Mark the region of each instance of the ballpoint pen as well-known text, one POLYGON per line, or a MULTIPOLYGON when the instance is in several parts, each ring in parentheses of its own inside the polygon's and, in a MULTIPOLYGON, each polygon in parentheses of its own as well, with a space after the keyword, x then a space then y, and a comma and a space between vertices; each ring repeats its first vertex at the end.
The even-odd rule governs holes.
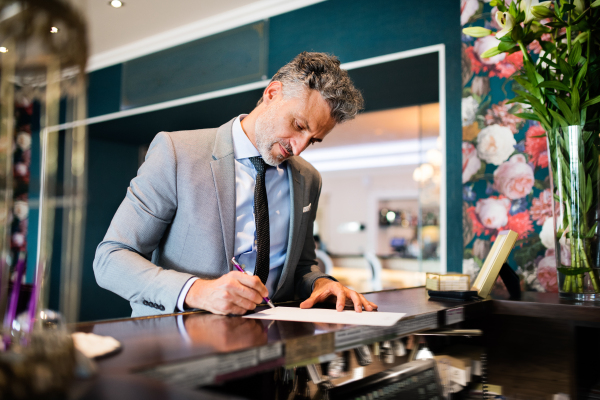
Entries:
MULTIPOLYGON (((246 272, 236 261, 234 256, 231 261, 237 270, 243 273, 247 273, 246 272)), ((268 297, 263 297, 263 299, 271 308, 275 308, 275 307, 272 302, 268 297)))

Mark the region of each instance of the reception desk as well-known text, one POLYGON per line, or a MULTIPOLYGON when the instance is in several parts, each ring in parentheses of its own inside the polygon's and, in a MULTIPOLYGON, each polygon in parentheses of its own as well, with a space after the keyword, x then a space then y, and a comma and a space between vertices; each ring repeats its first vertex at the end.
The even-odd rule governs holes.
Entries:
MULTIPOLYGON (((239 383, 278 368, 317 364, 328 359, 332 354, 367 344, 394 339, 416 333, 448 326, 482 329, 484 334, 481 339, 489 354, 489 382, 508 386, 516 379, 522 379, 522 385, 512 385, 515 394, 541 380, 541 392, 530 388, 529 392, 534 398, 544 391, 544 381, 548 376, 545 370, 551 367, 555 385, 545 389, 562 391, 576 398, 579 385, 578 368, 586 367, 578 358, 577 337, 594 334, 600 326, 600 307, 594 304, 579 304, 559 299, 556 294, 527 293, 518 301, 499 298, 471 302, 433 301, 429 299, 424 287, 368 293, 367 299, 378 304, 380 311, 407 313, 394 327, 374 327, 258 320, 219 316, 201 312, 173 314, 165 316, 84 323, 75 326, 75 330, 115 337, 123 346, 117 353, 98 359, 98 375, 89 382, 78 382, 72 398, 128 398, 126 387, 134 388, 138 385, 155 388, 149 392, 167 394, 175 391, 184 398, 245 398, 239 391, 233 394, 203 392, 203 388, 239 383), (115 385, 123 388, 109 394, 100 389, 115 385), (553 337, 556 341, 544 351, 539 349, 541 343, 547 344, 553 337), (557 357, 564 365, 554 365, 552 360, 557 357), (543 363, 530 368, 539 359, 543 363), (521 343, 514 352, 514 342, 521 343), (521 360, 527 368, 521 368, 521 360)), ((595 352, 598 347, 596 338, 586 349, 595 352)))

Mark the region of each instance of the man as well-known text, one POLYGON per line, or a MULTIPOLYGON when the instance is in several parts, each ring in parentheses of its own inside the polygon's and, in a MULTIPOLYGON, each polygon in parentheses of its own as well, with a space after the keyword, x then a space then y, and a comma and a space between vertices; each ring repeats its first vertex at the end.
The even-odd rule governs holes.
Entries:
POLYGON ((298 155, 309 145, 321 142, 336 124, 353 118, 362 107, 362 97, 336 58, 326 54, 304 52, 278 71, 265 90, 255 109, 249 115, 241 115, 217 129, 159 133, 150 146, 144 163, 131 183, 102 243, 98 246, 94 263, 94 271, 99 285, 116 293, 130 301, 134 317, 197 308, 220 314, 242 314, 253 309, 268 296, 275 302, 307 298, 300 306, 306 309, 330 297, 335 297, 337 310, 342 311, 347 300, 353 302, 356 312, 375 310, 377 306, 317 269, 313 228, 321 186, 320 174, 298 155), (252 276, 232 269, 231 260, 234 256, 252 276))

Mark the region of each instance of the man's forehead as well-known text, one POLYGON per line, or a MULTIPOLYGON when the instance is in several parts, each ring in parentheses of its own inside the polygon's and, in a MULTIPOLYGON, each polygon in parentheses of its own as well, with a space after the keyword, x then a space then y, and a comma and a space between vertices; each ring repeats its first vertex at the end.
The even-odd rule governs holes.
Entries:
POLYGON ((301 97, 303 106, 298 108, 296 111, 295 116, 306 125, 305 127, 312 133, 328 133, 335 125, 335 121, 331 115, 331 110, 329 104, 323 98, 319 92, 315 90, 307 90, 304 96, 301 97))

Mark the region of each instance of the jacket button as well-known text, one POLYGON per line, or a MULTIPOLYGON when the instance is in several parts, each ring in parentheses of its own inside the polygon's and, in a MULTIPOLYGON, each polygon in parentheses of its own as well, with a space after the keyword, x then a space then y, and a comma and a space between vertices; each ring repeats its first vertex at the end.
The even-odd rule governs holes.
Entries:
POLYGON ((150 306, 154 308, 156 308, 156 304, 152 302, 149 302, 150 306))
POLYGON ((149 301, 143 300, 143 305, 149 305, 148 302, 149 301))
POLYGON ((165 309, 164 305, 160 305, 159 309, 162 311, 166 310, 165 309))

